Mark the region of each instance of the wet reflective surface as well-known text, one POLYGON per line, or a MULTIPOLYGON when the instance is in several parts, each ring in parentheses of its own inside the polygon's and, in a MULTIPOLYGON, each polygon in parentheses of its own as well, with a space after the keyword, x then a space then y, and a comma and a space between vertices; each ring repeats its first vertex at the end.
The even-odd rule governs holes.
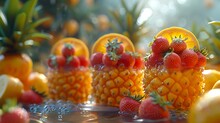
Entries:
POLYGON ((122 115, 119 113, 119 109, 115 107, 110 107, 98 105, 90 104, 73 104, 69 102, 59 101, 47 101, 47 102, 41 105, 32 105, 29 107, 29 111, 31 116, 31 122, 29 123, 134 123, 132 122, 139 123, 187 123, 185 116, 186 115, 182 115, 178 117, 176 117, 171 113, 171 119, 163 119, 155 121, 143 119, 141 119, 136 116, 126 115, 122 115))

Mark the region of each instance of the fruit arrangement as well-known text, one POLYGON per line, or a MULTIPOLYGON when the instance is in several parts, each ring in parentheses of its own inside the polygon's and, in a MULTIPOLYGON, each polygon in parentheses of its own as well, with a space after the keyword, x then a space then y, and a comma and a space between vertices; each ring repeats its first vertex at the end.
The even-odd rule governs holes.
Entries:
POLYGON ((49 90, 49 94, 50 98, 57 100, 61 99, 66 101, 69 100, 75 103, 82 103, 87 101, 89 96, 91 92, 91 80, 92 82, 91 73, 89 67, 89 62, 88 58, 89 56, 88 49, 84 43, 80 40, 73 38, 65 38, 55 43, 51 50, 51 52, 52 56, 48 59, 48 74, 47 76, 49 81, 48 84, 49 90))
POLYGON ((167 106, 171 104, 170 103, 164 100, 159 94, 155 92, 151 92, 148 97, 142 100, 139 100, 141 98, 137 97, 139 98, 124 97, 122 99, 119 106, 121 116, 122 115, 131 115, 135 116, 135 115, 142 119, 155 121, 158 120, 169 120, 170 118, 170 114, 167 106), (139 99, 137 100, 135 99, 139 99))
POLYGON ((206 53, 204 50, 200 50, 199 44, 195 36, 189 31, 179 27, 172 27, 163 30, 157 34, 154 40, 151 45, 151 52, 146 60, 145 66, 146 66, 144 79, 143 79, 145 91, 146 95, 153 91, 157 92, 166 100, 172 103, 172 105, 168 107, 171 109, 188 110, 193 102, 203 93, 204 83, 204 78, 202 72, 206 64, 206 53))
POLYGON ((92 77, 93 81, 92 84, 93 90, 92 94, 95 99, 95 102, 98 104, 113 106, 119 106, 120 100, 121 102, 122 97, 129 95, 134 96, 143 96, 144 94, 142 79, 143 79, 144 61, 142 57, 137 53, 134 52, 134 47, 130 40, 126 37, 120 34, 111 33, 103 36, 98 39, 94 44, 92 48, 92 53, 90 60, 93 69, 92 72, 92 77))

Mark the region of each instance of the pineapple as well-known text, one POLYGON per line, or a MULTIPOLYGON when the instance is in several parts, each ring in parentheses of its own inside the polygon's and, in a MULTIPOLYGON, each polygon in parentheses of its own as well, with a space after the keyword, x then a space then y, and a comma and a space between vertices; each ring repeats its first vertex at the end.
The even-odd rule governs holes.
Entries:
POLYGON ((172 27, 161 31, 154 40, 151 45, 151 52, 146 61, 146 66, 145 73, 143 81, 146 95, 153 91, 157 91, 164 99, 172 103, 172 105, 168 108, 176 110, 188 110, 191 106, 198 98, 203 93, 204 83, 204 78, 202 72, 206 64, 206 58, 204 50, 199 50, 199 45, 197 40, 192 33, 182 28, 176 27, 172 27))
POLYGON ((119 34, 106 34, 99 39, 93 46, 92 52, 94 52, 91 57, 91 65, 93 66, 92 75, 92 80, 93 78, 92 84, 93 90, 92 95, 94 98, 96 103, 98 104, 112 106, 118 106, 122 98, 129 95, 134 96, 143 96, 144 94, 143 85, 142 80, 144 76, 143 71, 144 73, 144 62, 141 56, 134 53, 133 49, 133 45, 131 45, 130 40, 124 36, 119 34), (129 51, 128 49, 132 49, 129 51))
POLYGON ((74 103, 84 103, 88 100, 91 93, 91 87, 92 77, 91 72, 89 68, 89 54, 88 49, 84 43, 80 40, 73 38, 64 38, 55 43, 52 48, 51 51, 52 56, 48 59, 48 67, 49 65, 47 77, 48 77, 48 82, 49 94, 50 98, 57 100, 71 101, 74 103))
POLYGON ((49 39, 50 35, 43 33, 39 33, 35 28, 48 19, 45 18, 38 20, 37 19, 33 20, 33 13, 35 12, 35 8, 37 1, 38 0, 30 0, 26 2, 22 5, 19 0, 6 0, 5 4, 4 5, 0 10, 0 65, 0 74, 8 74, 18 78, 22 81, 25 87, 25 89, 28 89, 28 85, 26 81, 27 81, 29 75, 32 70, 32 61, 30 57, 26 54, 22 51, 24 51, 32 46, 36 45, 38 42, 34 40, 37 38, 45 39, 49 39))

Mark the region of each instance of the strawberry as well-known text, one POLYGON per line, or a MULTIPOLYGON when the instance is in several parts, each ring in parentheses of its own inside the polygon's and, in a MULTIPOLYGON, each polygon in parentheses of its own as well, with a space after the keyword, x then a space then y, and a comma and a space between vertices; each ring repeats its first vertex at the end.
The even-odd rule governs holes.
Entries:
POLYGON ((126 52, 122 54, 121 55, 121 56, 119 60, 118 61, 118 66, 123 65, 126 67, 133 67, 135 63, 135 59, 130 52, 126 52))
POLYGON ((163 55, 161 54, 151 53, 153 54, 150 54, 147 58, 145 65, 145 66, 150 67, 155 67, 159 65, 162 65, 163 63, 163 55))
POLYGON ((144 67, 144 60, 141 56, 137 56, 136 58, 135 56, 135 61, 134 68, 139 69, 143 69, 144 67))
POLYGON ((87 67, 89 66, 89 61, 84 57, 86 56, 78 56, 79 62, 80 62, 80 66, 87 67))
POLYGON ((188 69, 189 68, 193 68, 196 64, 198 61, 198 55, 193 50, 189 49, 185 49, 182 53, 180 57, 181 57, 182 65, 183 67, 188 69))
POLYGON ((7 100, 7 102, 6 100, 7 104, 4 104, 2 107, 2 113, 4 114, 0 115, 0 123, 29 123, 30 121, 30 117, 27 111, 23 108, 16 106, 16 100, 13 100, 13 103, 12 100, 7 100))
POLYGON ((104 55, 102 59, 102 63, 103 61, 104 65, 109 66, 115 66, 117 64, 118 60, 117 55, 113 53, 109 54, 108 53, 104 54, 104 55))
POLYGON ((195 66, 198 67, 205 67, 207 60, 206 59, 206 55, 205 57, 202 53, 198 52, 197 53, 198 57, 198 61, 195 66))
POLYGON ((163 53, 169 50, 169 43, 167 39, 163 37, 157 37, 153 42, 151 48, 152 48, 152 52, 155 53, 163 53))
POLYGON ((52 55, 53 56, 50 56, 47 62, 47 63, 50 69, 51 68, 55 68, 56 66, 56 56, 52 55))
POLYGON ((19 102, 23 104, 24 105, 37 104, 41 104, 43 101, 43 97, 39 94, 36 92, 32 90, 26 90, 28 91, 24 91, 19 99, 19 102))
POLYGON ((92 53, 90 60, 92 66, 99 65, 103 64, 102 60, 103 54, 104 53, 98 52, 93 54, 92 53))
POLYGON ((125 115, 126 114, 134 115, 138 113, 138 111, 140 104, 140 100, 144 97, 138 96, 133 96, 135 97, 129 96, 125 96, 127 97, 123 97, 121 100, 119 105, 120 113, 125 115))
POLYGON ((172 41, 171 45, 170 43, 170 48, 173 49, 174 52, 178 54, 185 50, 187 47, 186 43, 185 42, 185 41, 180 38, 174 38, 172 41))
POLYGON ((106 46, 106 51, 109 52, 113 52, 118 55, 122 54, 123 52, 124 54, 125 49, 123 44, 121 43, 123 42, 118 42, 118 41, 117 37, 116 39, 112 39, 114 40, 108 42, 106 46))
POLYGON ((71 56, 67 58, 67 65, 66 63, 67 67, 73 68, 76 68, 80 66, 80 62, 78 58, 79 57, 73 56, 71 56))
POLYGON ((179 55, 173 52, 169 53, 167 53, 164 58, 164 66, 169 70, 180 70, 181 66, 181 59, 179 55))
POLYGON ((139 117, 145 119, 153 120, 157 120, 161 119, 170 118, 170 115, 167 107, 165 106, 170 105, 170 103, 165 101, 164 100, 160 95, 155 92, 152 92, 148 95, 151 96, 147 98, 141 102, 139 109, 139 117))
POLYGON ((67 43, 63 45, 65 46, 62 48, 62 54, 64 57, 68 57, 74 55, 75 51, 75 50, 73 46, 73 45, 67 43))
POLYGON ((56 56, 56 67, 59 69, 64 67, 66 63, 66 58, 63 56, 56 56))

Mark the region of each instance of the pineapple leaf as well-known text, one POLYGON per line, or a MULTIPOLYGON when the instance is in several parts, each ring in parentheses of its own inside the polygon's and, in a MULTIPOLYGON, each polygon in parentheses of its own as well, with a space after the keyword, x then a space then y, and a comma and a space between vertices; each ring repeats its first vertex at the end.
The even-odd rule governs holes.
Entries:
POLYGON ((217 28, 216 33, 220 33, 220 29, 218 29, 217 28))
POLYGON ((127 6, 125 1, 123 0, 121 0, 122 7, 128 12, 129 10, 127 6))
POLYGON ((110 11, 113 17, 116 21, 116 23, 117 21, 119 25, 124 25, 122 23, 122 19, 120 17, 119 13, 115 11, 110 11))
POLYGON ((208 23, 214 25, 216 26, 220 26, 220 21, 212 21, 208 23))
POLYGON ((8 23, 10 23, 10 25, 13 24, 15 18, 17 13, 21 7, 20 1, 18 0, 6 0, 6 2, 5 2, 3 10, 8 20, 12 21, 8 23))
POLYGON ((15 20, 14 30, 15 29, 17 31, 22 31, 24 28, 26 18, 26 14, 24 13, 25 12, 18 14, 15 20))
POLYGON ((131 9, 132 14, 136 14, 133 12, 137 11, 138 6, 138 2, 136 2, 133 6, 132 11, 131 9))
POLYGON ((32 14, 33 16, 34 9, 37 3, 37 0, 30 0, 26 2, 20 10, 19 13, 24 13, 22 12, 26 13, 26 17, 27 15, 25 23, 28 23, 32 18, 32 14))
POLYGON ((37 38, 41 38, 49 40, 51 39, 51 35, 44 33, 40 33, 37 32, 29 34, 24 37, 24 40, 27 40, 37 38))
POLYGON ((127 27, 129 32, 132 32, 133 28, 133 19, 131 14, 129 13, 127 13, 126 16, 127 23, 127 27))
MULTIPOLYGON (((3 31, 3 32, 7 32, 8 30, 7 30, 8 22, 7 22, 7 19, 2 10, 0 9, 0 26, 3 31)), ((5 34, 5 33, 4 34, 5 34)))
POLYGON ((50 19, 49 17, 45 17, 47 18, 43 18, 36 21, 30 24, 31 25, 27 27, 26 31, 28 32, 32 29, 37 27, 43 23, 44 22, 50 19))
POLYGON ((39 43, 33 40, 26 40, 24 43, 25 46, 30 46, 39 45, 39 43))

